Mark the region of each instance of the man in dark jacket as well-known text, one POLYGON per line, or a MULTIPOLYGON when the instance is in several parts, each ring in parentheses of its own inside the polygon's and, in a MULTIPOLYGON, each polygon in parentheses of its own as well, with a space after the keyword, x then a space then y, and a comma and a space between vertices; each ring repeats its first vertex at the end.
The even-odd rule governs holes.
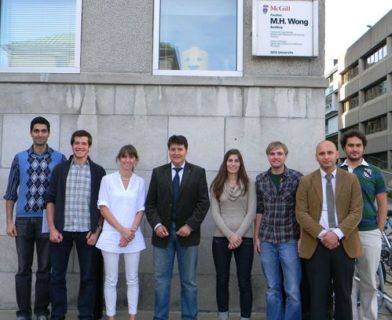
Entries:
POLYGON ((92 143, 92 136, 86 131, 80 130, 73 133, 71 143, 73 154, 69 160, 59 165, 54 169, 46 197, 48 221, 51 245, 50 250, 52 269, 50 285, 50 292, 52 307, 52 320, 66 319, 67 306, 66 272, 70 253, 74 243, 75 243, 79 261, 80 271, 80 284, 78 302, 79 319, 92 320, 95 306, 96 289, 97 255, 95 245, 101 229, 100 218, 100 213, 97 207, 97 201, 101 179, 105 174, 105 170, 100 166, 94 163, 88 156, 92 143))
POLYGON ((181 301, 182 319, 197 319, 197 300, 196 273, 198 250, 198 246, 200 242, 200 226, 209 208, 209 198, 205 170, 195 165, 186 162, 188 144, 186 138, 180 135, 174 135, 169 138, 168 144, 170 163, 154 169, 152 175, 146 202, 146 216, 153 230, 152 241, 154 248, 155 301, 155 309, 154 320, 168 320, 170 301, 170 289, 174 259, 176 253, 181 284, 181 301))

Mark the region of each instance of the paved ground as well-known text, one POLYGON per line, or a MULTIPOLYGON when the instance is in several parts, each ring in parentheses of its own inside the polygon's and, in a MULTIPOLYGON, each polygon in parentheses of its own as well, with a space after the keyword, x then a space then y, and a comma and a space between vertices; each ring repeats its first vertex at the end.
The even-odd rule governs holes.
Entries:
MULTIPOLYGON (((10 311, 0 310, 0 320, 11 320, 15 319, 15 310, 10 311)), ((139 311, 138 315, 137 320, 149 320, 153 319, 153 313, 148 311, 139 311)), ((217 320, 216 313, 201 313, 199 319, 202 320, 217 320)), ((116 320, 126 320, 128 319, 126 311, 121 311, 117 316, 116 320)), ((75 310, 71 310, 68 315, 67 320, 77 320, 77 314, 75 310)), ((170 313, 170 320, 180 320, 180 313, 170 313)), ((258 319, 262 320, 266 319, 261 315, 255 315, 254 319, 258 319)), ((239 315, 233 315, 231 319, 239 319, 239 315)))
MULTIPOLYGON (((15 310, 0 310, 0 320, 11 320, 15 319, 15 310)), ((392 320, 392 313, 387 310, 384 305, 380 311, 378 320, 392 320)), ((204 312, 199 314, 199 320, 216 320, 217 318, 215 312, 204 312)), ((153 317, 153 313, 150 311, 139 311, 137 319, 140 320, 151 320, 153 317)), ((128 319, 126 310, 120 310, 116 320, 126 320, 128 319)), ((70 310, 68 314, 67 320, 77 320, 77 312, 74 310, 70 310)), ((172 312, 170 315, 170 320, 180 320, 180 313, 176 312, 172 312)), ((259 314, 253 314, 253 319, 262 320, 266 319, 264 314, 257 313, 259 314)), ((392 297, 392 285, 387 285, 387 290, 388 294, 392 297)), ((240 318, 239 314, 234 313, 231 316, 231 320, 235 320, 240 318)))
MULTIPOLYGON (((15 319, 15 310, 0 310, 0 320, 11 320, 15 319)), ((151 320, 153 317, 153 313, 149 311, 139 311, 137 319, 140 320, 151 320)), ((215 312, 211 312, 207 313, 200 313, 199 320, 216 320, 217 318, 215 312)), ((392 320, 392 314, 383 308, 384 309, 380 311, 378 320, 392 320)), ((120 311, 116 319, 117 320, 126 320, 128 319, 126 311, 120 311)), ((75 310, 71 310, 68 315, 67 320, 77 320, 77 314, 75 310)), ((170 320, 180 320, 180 313, 170 313, 170 320)), ((261 314, 253 314, 253 319, 262 320, 266 320, 265 315, 261 314)), ((232 320, 236 320, 240 318, 239 314, 234 314, 230 315, 232 320)))

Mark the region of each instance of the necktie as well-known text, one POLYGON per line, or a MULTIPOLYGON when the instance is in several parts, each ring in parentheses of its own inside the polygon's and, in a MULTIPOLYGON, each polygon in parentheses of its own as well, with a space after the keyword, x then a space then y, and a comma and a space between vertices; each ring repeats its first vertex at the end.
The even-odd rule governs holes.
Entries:
POLYGON ((328 220, 329 228, 334 228, 336 227, 335 214, 335 200, 331 179, 333 178, 332 174, 327 174, 325 177, 327 181, 326 186, 327 209, 328 215, 328 220))
POLYGON ((172 197, 173 195, 172 202, 172 219, 175 220, 177 212, 176 211, 177 204, 180 191, 180 179, 179 172, 183 169, 181 168, 174 168, 174 169, 176 172, 174 177, 172 181, 172 197))

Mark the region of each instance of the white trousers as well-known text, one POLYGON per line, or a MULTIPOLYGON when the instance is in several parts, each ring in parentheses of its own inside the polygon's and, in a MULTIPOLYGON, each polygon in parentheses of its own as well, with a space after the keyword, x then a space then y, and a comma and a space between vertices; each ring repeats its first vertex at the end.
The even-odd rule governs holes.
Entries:
MULTIPOLYGON (((119 260, 120 254, 105 251, 101 251, 104 259, 105 274, 104 293, 107 316, 114 316, 116 312, 117 289, 118 273, 119 260)), ((137 309, 139 293, 138 271, 140 256, 140 252, 133 253, 124 253, 125 269, 127 288, 128 314, 133 315, 137 314, 137 309)))
POLYGON ((381 233, 379 229, 368 231, 360 231, 359 234, 361 242, 363 254, 361 257, 357 258, 356 265, 356 274, 360 277, 360 282, 353 281, 352 297, 353 317, 354 320, 377 320, 378 307, 377 302, 377 292, 376 275, 380 260, 382 240, 381 239, 381 233), (358 293, 360 298, 360 305, 358 308, 357 306, 358 293))

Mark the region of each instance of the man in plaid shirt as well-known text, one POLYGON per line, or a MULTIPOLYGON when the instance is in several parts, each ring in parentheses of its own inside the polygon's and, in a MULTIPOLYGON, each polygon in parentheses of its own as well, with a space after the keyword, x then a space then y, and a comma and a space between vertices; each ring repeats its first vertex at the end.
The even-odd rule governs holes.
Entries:
POLYGON ((266 171, 260 174, 256 178, 257 210, 254 233, 255 250, 260 256, 261 265, 267 282, 266 300, 267 310, 267 319, 301 319, 301 295, 300 291, 301 273, 301 265, 297 247, 299 235, 299 228, 295 216, 295 197, 300 178, 302 174, 285 166, 288 150, 286 145, 278 140, 269 144, 266 150, 267 157, 271 167, 266 171), (283 301, 283 287, 285 292, 285 301, 283 301))
POLYGON ((71 138, 71 143, 73 155, 69 159, 54 168, 46 198, 48 222, 48 226, 50 234, 50 252, 52 268, 50 283, 50 294, 52 306, 51 320, 64 320, 67 312, 67 298, 66 275, 69 257, 74 243, 77 251, 80 269, 80 284, 78 300, 79 319, 93 320, 97 291, 97 281, 98 255, 95 245, 101 230, 100 213, 97 204, 99 190, 101 179, 105 174, 105 170, 90 159, 89 154, 92 143, 92 138, 89 132, 82 129, 74 132, 71 138))

